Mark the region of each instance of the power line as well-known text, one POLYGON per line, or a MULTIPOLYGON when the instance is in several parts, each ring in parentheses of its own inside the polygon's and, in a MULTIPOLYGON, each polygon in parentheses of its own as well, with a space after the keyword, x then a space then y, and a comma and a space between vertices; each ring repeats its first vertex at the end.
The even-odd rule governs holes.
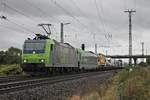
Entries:
POLYGON ((28 18, 33 21, 33 19, 32 19, 28 16, 23 13, 17 9, 12 7, 9 5, 5 3, 5 6, 11 10, 12 10, 20 14, 21 15, 22 15, 28 18))
MULTIPOLYGON (((107 40, 108 41, 108 46, 110 44, 110 40, 112 40, 112 34, 109 34, 108 32, 106 32, 105 20, 103 19, 102 14, 103 14, 103 8, 101 4, 100 9, 99 8, 96 0, 94 0, 95 6, 97 11, 98 18, 100 23, 102 23, 102 26, 105 34, 105 37, 107 40), (101 9, 101 10, 100 9, 101 9), (102 12, 102 13, 101 13, 102 12), (107 34, 106 34, 107 33, 107 34)), ((100 26, 99 29, 100 29, 100 26)), ((101 3, 102 4, 102 3, 101 3)))
MULTIPOLYGON (((79 6, 78 8, 78 6, 74 0, 72 0, 74 1, 70 0, 74 5, 75 3, 75 5, 79 12, 83 14, 85 16, 87 15, 83 12, 82 11, 80 8, 79 6)), ((74 31, 78 31, 80 30, 74 27, 72 24, 67 28, 69 28, 74 31), (70 27, 71 26, 73 26, 74 28, 74 29, 70 27)), ((70 16, 70 12, 65 9, 62 11, 64 12, 68 15, 69 15, 70 17, 74 17, 72 15, 71 13, 71 16, 70 16)), ((54 3, 58 3, 54 0, 51 1, 56 5, 57 9, 58 8, 61 10, 63 10, 54 3)), ((85 28, 87 28, 87 26, 85 25, 81 25, 85 28)), ((80 25, 84 23, 80 23, 77 21, 80 25)), ((73 19, 74 19, 75 18, 73 18, 73 19)), ((76 20, 75 19, 75 21, 76 21, 76 20)))
MULTIPOLYGON (((43 14, 47 15, 47 12, 46 12, 42 9, 36 5, 27 0, 23 0, 25 1, 31 5, 43 14)), ((51 19, 57 20, 58 22, 62 22, 58 19, 53 17, 53 16, 49 16, 51 17, 51 19)))
MULTIPOLYGON (((44 14, 46 14, 46 12, 32 3, 27 0, 23 0, 25 1, 29 3, 29 4, 34 6, 34 7, 38 9, 44 14)), ((69 12, 64 9, 64 10, 67 14, 71 14, 69 13, 67 13, 69 12)), ((80 24, 84 24, 82 23, 81 23, 77 18, 78 22, 80 22, 80 24)), ((60 19, 56 19, 60 22, 61 22, 60 19)), ((53 19, 55 18, 53 17, 52 17, 53 19)), ((85 24, 84 26, 86 27, 85 24)), ((55 1, 54 0, 54 2, 55 2, 55 1)), ((72 17, 73 17, 73 16, 72 15, 72 17)))
POLYGON ((52 26, 56 34, 60 33, 59 32, 58 33, 56 29, 53 24, 52 26))
MULTIPOLYGON (((19 32, 19 31, 13 28, 11 27, 7 27, 0 25, 1 28, 4 28, 10 30, 17 32, 19 32)), ((22 30, 20 30, 20 32, 26 33, 22 30)))
POLYGON ((103 19, 102 22, 103 20, 103 25, 105 29, 106 32, 109 33, 111 32, 108 30, 109 24, 107 23, 106 22, 104 15, 104 11, 103 7, 102 3, 103 4, 101 0, 100 7, 102 14, 103 19))
POLYGON ((34 33, 33 31, 27 28, 23 27, 23 26, 16 23, 6 18, 8 17, 4 16, 0 16, 0 18, 11 23, 16 25, 29 32, 34 33))
POLYGON ((137 0, 130 0, 130 3, 129 0, 123 0, 124 6, 125 11, 126 10, 128 6, 129 7, 133 9, 136 9, 137 4, 137 0))
POLYGON ((74 0, 70 0, 75 6, 82 15, 86 17, 86 15, 80 8, 74 0))
MULTIPOLYGON (((97 2, 98 1, 94 0, 94 2, 96 9, 98 17, 100 24, 102 22, 101 19, 102 19, 99 8, 98 7, 97 2)), ((101 31, 100 27, 99 28, 101 31)), ((104 29, 104 28, 103 27, 103 29, 104 29)), ((105 30, 104 31, 105 33, 105 30)))
POLYGON ((124 6, 124 10, 128 9, 127 8, 127 0, 123 0, 124 6))
POLYGON ((34 22, 38 22, 37 21, 33 21, 33 19, 29 16, 28 16, 22 12, 15 8, 10 6, 11 5, 9 5, 5 3, 5 7, 6 7, 11 10, 23 16, 24 16, 30 20, 34 22))
POLYGON ((23 27, 23 26, 16 23, 10 20, 8 20, 7 18, 5 19, 4 20, 9 22, 20 27, 25 30, 29 32, 34 33, 33 31, 27 28, 23 27))
MULTIPOLYGON (((29 16, 18 10, 19 9, 14 8, 7 4, 4 5, 11 10, 15 11, 16 12, 21 15, 22 15, 34 22, 38 22, 37 21, 33 21, 35 19, 33 19, 29 16)), ((40 7, 39 10, 41 11, 43 10, 40 10, 40 7)), ((27 1, 28 0, 26 0, 26 1, 27 1)), ((43 11, 43 13, 44 13, 44 12, 43 11)))
MULTIPOLYGON (((5 3, 1 3, 4 5, 6 5, 4 6, 11 10, 23 16, 24 16, 34 22, 38 22, 37 21, 33 21, 33 19, 29 16, 25 14, 21 11, 13 7, 12 7, 9 5, 5 3)), ((22 28, 27 31, 30 32, 35 33, 33 31, 25 27, 22 26, 24 25, 17 24, 17 23, 7 19, 8 22, 9 20, 9 22, 18 26, 21 28, 22 28)))
POLYGON ((99 18, 100 23, 101 22, 103 29, 105 33, 106 35, 106 33, 109 34, 108 29, 106 32, 106 22, 104 18, 102 17, 104 17, 104 13, 102 3, 99 4, 101 4, 98 8, 97 0, 93 0, 95 1, 95 4, 99 18))
MULTIPOLYGON (((79 19, 72 15, 69 11, 64 8, 59 4, 55 1, 51 0, 52 2, 64 12, 75 20, 81 25, 88 30, 88 27, 82 23, 79 19)), ((91 31, 90 30, 90 32, 91 32, 91 31)))
POLYGON ((137 1, 135 0, 134 1, 134 9, 137 9, 136 6, 137 1))
MULTIPOLYGON (((40 11, 42 11, 43 15, 44 13, 47 13, 35 5, 33 5, 34 4, 28 1, 28 0, 23 0, 31 4, 30 5, 33 5, 35 8, 39 9, 40 11)), ((55 33, 58 33, 54 26, 52 25, 53 28, 54 28, 55 33)), ((61 20, 57 18, 58 21, 59 22, 61 23, 61 20)), ((73 30, 72 28, 68 27, 73 30)), ((54 19, 54 17, 52 17, 54 19)), ((54 1, 55 2, 55 1, 54 1)), ((79 8, 80 9, 80 8, 79 8)), ((81 10, 80 11, 81 11, 81 10)))
POLYGON ((33 31, 25 27, 22 26, 24 25, 21 25, 9 20, 6 20, 9 22, 15 25, 16 25, 21 28, 29 32, 34 33, 33 31))
MULTIPOLYGON (((39 7, 27 0, 23 0, 25 1, 34 7, 38 9, 39 12, 39 10, 44 14, 48 13, 46 12, 39 7)), ((58 33, 53 25, 52 25, 54 29, 55 33, 58 33)), ((57 18, 56 18, 57 21, 61 23, 61 20, 57 18)), ((55 19, 55 18, 51 16, 52 19, 55 19)))
MULTIPOLYGON (((6 7, 7 5, 7 9, 8 8, 26 17, 33 21, 33 19, 32 19, 28 16, 22 12, 17 9, 12 7, 7 4, 6 7)), ((34 7, 38 9, 38 11, 40 11, 44 14, 46 14, 46 12, 42 10, 42 9, 31 3, 27 0, 23 0, 27 2, 34 7)), ((59 19, 57 20, 60 22, 61 22, 59 19)), ((52 18, 54 19, 55 18, 51 17, 52 18)))
POLYGON ((3 10, 4 6, 3 8, 4 4, 3 6, 3 0, 0 1, 0 5, 1 9, 0 7, 1 11, 1 15, 3 15, 3 14, 4 8, 3 10))

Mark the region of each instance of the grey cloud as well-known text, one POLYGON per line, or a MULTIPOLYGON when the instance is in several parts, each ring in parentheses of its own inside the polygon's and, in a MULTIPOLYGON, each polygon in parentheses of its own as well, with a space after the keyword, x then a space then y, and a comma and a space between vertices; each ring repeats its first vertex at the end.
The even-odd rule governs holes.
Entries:
MULTIPOLYGON (((65 35, 69 35, 65 39, 66 42, 69 42, 76 47, 80 47, 81 43, 87 44, 87 48, 93 49, 95 41, 100 45, 102 44, 107 45, 105 35, 109 33, 110 35, 111 33, 113 37, 111 42, 118 45, 119 44, 124 45, 118 49, 118 53, 123 51, 121 49, 125 48, 125 52, 123 53, 128 53, 128 49, 126 45, 128 45, 128 14, 124 13, 125 5, 124 0, 103 0, 101 1, 97 0, 98 6, 100 10, 100 14, 102 18, 100 22, 99 17, 97 14, 96 8, 94 4, 94 0, 5 0, 6 4, 18 10, 26 16, 23 16, 11 10, 6 7, 4 12, 4 7, 1 6, 1 13, 7 16, 9 20, 17 23, 22 25, 23 27, 27 28, 36 33, 43 33, 43 30, 37 27, 37 24, 42 23, 52 23, 56 27, 57 35, 52 27, 53 32, 52 37, 59 40, 60 25, 60 21, 63 22, 69 22, 72 24, 64 27, 65 35), (64 11, 54 4, 52 1, 56 2, 64 8, 67 12, 64 11), (97 35, 94 42, 93 34, 97 35), (74 35, 77 34, 77 37, 74 35), (105 24, 103 27, 103 23, 105 24), (105 30, 104 28, 105 25, 105 30)), ((133 16, 133 39, 135 42, 140 41, 147 39, 148 34, 150 30, 149 31, 150 19, 149 21, 150 15, 149 13, 150 7, 149 8, 150 1, 148 0, 141 1, 137 0, 137 4, 136 6, 137 12, 133 16)), ((21 47, 24 40, 28 37, 33 37, 34 33, 29 32, 24 30, 20 27, 8 22, 6 23, 2 20, 0 20, 1 25, 9 28, 16 31, 10 31, 10 30, 2 28, 0 32, 5 36, 0 38, 0 48, 5 49, 11 46, 21 47), (14 37, 8 38, 10 34, 13 34, 14 37)), ((134 8, 134 0, 127 0, 127 2, 131 4, 134 8)), ((112 53, 117 50, 112 48, 112 53)), ((138 43, 134 44, 139 47, 138 43)), ((146 44, 150 41, 146 40, 146 44)), ((100 51, 103 48, 99 48, 100 51)))

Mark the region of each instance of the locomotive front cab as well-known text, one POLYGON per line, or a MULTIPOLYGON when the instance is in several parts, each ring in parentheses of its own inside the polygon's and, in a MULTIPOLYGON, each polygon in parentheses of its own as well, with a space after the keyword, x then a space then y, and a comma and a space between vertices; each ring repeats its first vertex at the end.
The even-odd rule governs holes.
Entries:
POLYGON ((106 59, 104 54, 99 53, 98 56, 98 64, 99 68, 107 66, 106 65, 106 59))
POLYGON ((51 55, 49 55, 51 47, 49 46, 52 46, 48 44, 50 44, 50 40, 26 40, 24 43, 23 50, 22 63, 22 67, 24 71, 29 72, 27 71, 31 72, 30 71, 32 72, 37 71, 37 72, 44 71, 46 66, 48 66, 49 62, 50 64, 49 56, 51 55))

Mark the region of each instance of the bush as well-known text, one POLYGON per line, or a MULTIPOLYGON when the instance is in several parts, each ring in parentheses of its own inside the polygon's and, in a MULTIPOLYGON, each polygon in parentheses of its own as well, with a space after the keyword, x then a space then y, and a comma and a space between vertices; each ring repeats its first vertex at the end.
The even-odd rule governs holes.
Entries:
POLYGON ((18 48, 10 47, 7 51, 3 52, 5 51, 0 51, 0 64, 20 64, 21 60, 21 52, 23 52, 19 49, 18 48))
POLYGON ((1 76, 10 75, 17 75, 22 73, 22 70, 19 65, 15 64, 11 65, 0 65, 0 74, 1 76))

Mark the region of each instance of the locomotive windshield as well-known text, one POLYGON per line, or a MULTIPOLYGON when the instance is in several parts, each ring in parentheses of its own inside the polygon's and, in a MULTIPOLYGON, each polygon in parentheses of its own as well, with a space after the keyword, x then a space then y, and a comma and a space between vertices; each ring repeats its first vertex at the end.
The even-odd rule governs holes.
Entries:
POLYGON ((45 41, 27 41, 29 42, 25 42, 24 47, 24 53, 44 53, 45 43, 45 41))

